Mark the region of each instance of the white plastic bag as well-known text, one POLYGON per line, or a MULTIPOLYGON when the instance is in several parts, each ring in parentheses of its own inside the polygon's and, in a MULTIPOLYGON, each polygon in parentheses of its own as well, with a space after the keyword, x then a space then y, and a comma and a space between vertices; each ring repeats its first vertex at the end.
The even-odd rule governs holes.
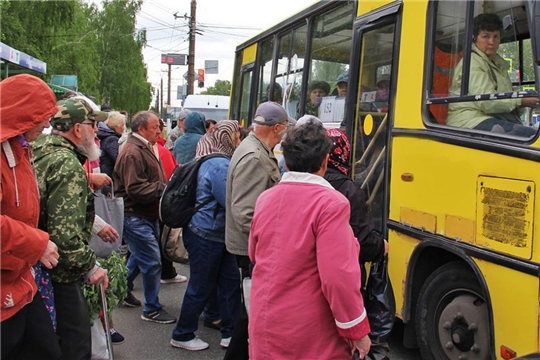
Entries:
POLYGON ((92 347, 91 360, 109 360, 109 353, 106 339, 106 335, 99 317, 94 320, 93 326, 92 324, 91 329, 91 333, 92 347))

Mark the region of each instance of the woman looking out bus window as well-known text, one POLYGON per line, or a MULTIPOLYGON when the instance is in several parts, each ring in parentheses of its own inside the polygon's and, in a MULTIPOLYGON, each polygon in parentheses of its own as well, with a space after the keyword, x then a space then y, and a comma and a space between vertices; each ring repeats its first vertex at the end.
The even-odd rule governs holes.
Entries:
MULTIPOLYGON (((486 13, 474 17, 474 34, 471 58, 469 85, 469 94, 489 94, 513 91, 512 84, 508 74, 509 65, 504 58, 497 54, 498 49, 501 42, 501 32, 504 26, 501 20, 496 14, 486 13)), ((515 98, 511 99, 453 103, 449 105, 447 125, 526 137, 535 136, 536 130, 522 125, 520 119, 520 107, 537 107, 540 99, 536 98, 515 98)), ((460 95, 463 61, 460 61, 454 71, 454 75, 450 89, 450 94, 456 96, 460 95)))

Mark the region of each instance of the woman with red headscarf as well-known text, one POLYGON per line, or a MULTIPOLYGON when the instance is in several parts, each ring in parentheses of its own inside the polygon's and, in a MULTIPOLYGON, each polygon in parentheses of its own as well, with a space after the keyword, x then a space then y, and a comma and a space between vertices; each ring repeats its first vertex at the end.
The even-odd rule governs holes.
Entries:
MULTIPOLYGON (((326 130, 333 142, 333 146, 331 150, 328 162, 328 168, 324 177, 331 185, 348 199, 351 207, 350 224, 360 244, 360 262, 363 263, 381 260, 388 252, 388 243, 379 232, 375 231, 372 220, 368 213, 369 212, 364 191, 353 182, 349 175, 350 169, 350 143, 344 131, 336 128, 326 130)), ((364 278, 361 286, 365 285, 364 278)))

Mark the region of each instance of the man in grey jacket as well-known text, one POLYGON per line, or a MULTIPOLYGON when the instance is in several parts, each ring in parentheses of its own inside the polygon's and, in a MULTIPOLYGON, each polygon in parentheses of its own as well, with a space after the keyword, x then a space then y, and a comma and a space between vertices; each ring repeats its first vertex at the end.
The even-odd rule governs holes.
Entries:
MULTIPOLYGON (((226 218, 225 238, 227 250, 231 253, 236 255, 238 264, 242 272, 242 278, 249 276, 248 238, 256 200, 261 193, 278 183, 281 177, 278 163, 273 153, 273 149, 281 140, 289 125, 294 124, 295 120, 290 118, 282 106, 274 102, 265 102, 258 106, 253 123, 255 128, 242 142, 234 152, 229 166, 227 179, 226 218)), ((248 359, 247 324, 247 314, 244 308, 236 327, 229 347, 225 359, 248 359)))

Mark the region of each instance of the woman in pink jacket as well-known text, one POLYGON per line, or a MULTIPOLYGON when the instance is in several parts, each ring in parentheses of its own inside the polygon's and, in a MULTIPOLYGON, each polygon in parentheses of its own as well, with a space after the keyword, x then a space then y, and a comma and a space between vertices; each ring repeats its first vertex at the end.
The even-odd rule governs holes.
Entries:
POLYGON ((289 170, 279 184, 261 194, 256 202, 249 240, 249 256, 254 265, 252 278, 249 331, 250 359, 304 359, 339 360, 350 359, 353 352, 358 349, 361 359, 369 352, 370 342, 368 335, 370 328, 360 291, 359 245, 349 224, 350 210, 349 201, 332 187, 323 177, 332 143, 321 123, 311 122, 289 130, 282 145, 286 165, 289 170))

